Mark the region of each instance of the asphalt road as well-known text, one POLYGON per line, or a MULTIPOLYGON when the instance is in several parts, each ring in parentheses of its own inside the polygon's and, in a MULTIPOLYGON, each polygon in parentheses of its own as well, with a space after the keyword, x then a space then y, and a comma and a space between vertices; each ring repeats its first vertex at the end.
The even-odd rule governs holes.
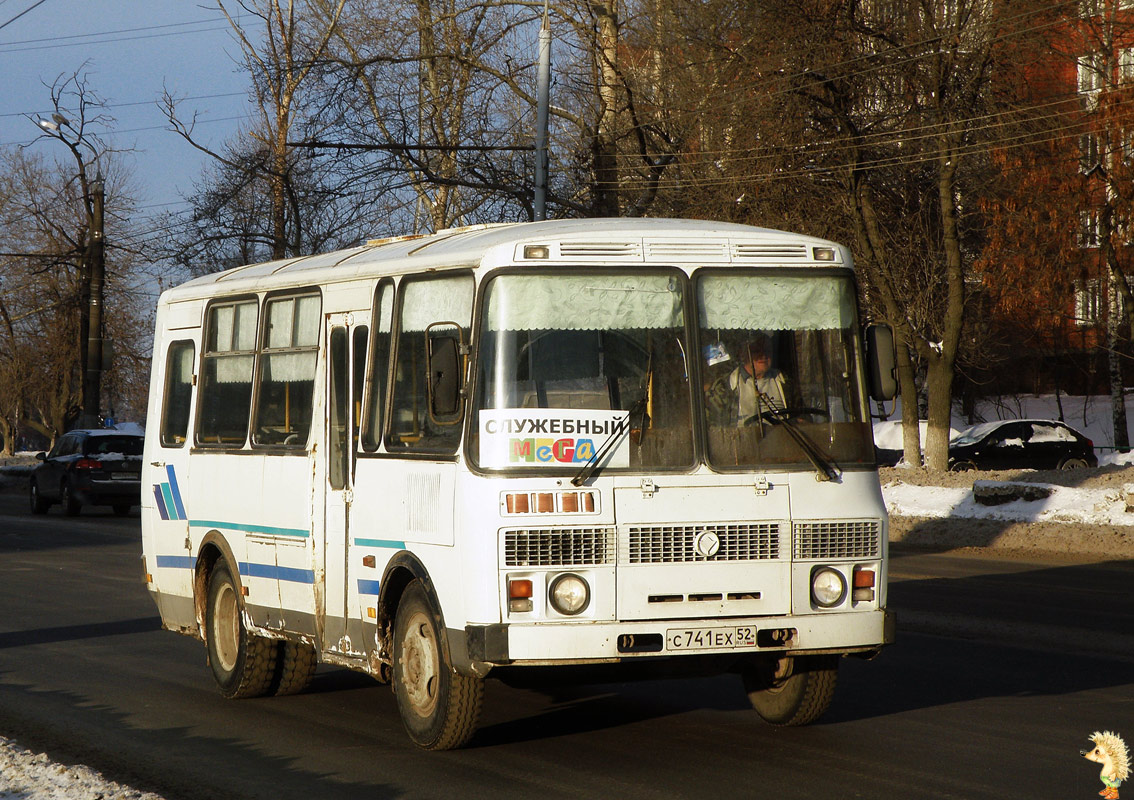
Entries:
POLYGON ((481 729, 467 749, 448 753, 419 752, 405 739, 390 690, 348 671, 322 667, 309 693, 286 698, 226 702, 215 690, 200 643, 159 629, 156 611, 140 581, 138 520, 87 509, 81 518, 31 517, 19 495, 0 494, 0 733, 62 761, 87 763, 114 779, 176 799, 453 797, 700 798, 1092 798, 1101 788, 1097 766, 1078 757, 1092 731, 1112 728, 1134 744, 1134 647, 1126 648, 1134 626, 1134 562, 1040 564, 929 554, 896 556, 890 597, 899 614, 899 641, 873 662, 844 661, 836 704, 818 724, 802 729, 775 729, 758 720, 734 677, 520 691, 490 680, 481 729))

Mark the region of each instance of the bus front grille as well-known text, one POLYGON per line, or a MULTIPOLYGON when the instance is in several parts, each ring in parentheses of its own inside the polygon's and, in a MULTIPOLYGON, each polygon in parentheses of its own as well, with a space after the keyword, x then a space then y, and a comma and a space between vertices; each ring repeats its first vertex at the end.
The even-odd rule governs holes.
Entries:
POLYGON ((504 531, 505 565, 509 567, 589 566, 613 564, 615 559, 615 532, 613 528, 596 527, 592 528, 532 529, 504 531))
POLYGON ((799 560, 814 560, 876 558, 880 556, 880 522, 876 520, 859 521, 796 521, 793 526, 793 558, 799 560))
POLYGON ((762 523, 725 523, 714 525, 693 525, 629 527, 628 564, 641 564, 772 560, 780 558, 780 524, 775 522, 762 523))

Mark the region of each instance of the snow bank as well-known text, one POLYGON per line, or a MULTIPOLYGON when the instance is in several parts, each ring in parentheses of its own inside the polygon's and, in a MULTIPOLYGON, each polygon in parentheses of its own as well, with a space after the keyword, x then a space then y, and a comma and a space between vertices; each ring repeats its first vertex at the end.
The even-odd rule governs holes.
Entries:
POLYGON ((90 800, 97 797, 106 800, 163 800, 159 795, 136 790, 106 779, 99 773, 86 766, 66 766, 53 761, 43 754, 36 754, 0 736, 0 800, 90 800))
POLYGON ((951 517, 1019 522, 1046 522, 1134 527, 1134 513, 1126 512, 1125 493, 1117 488, 1095 489, 1073 488, 1044 484, 1030 484, 1051 490, 1050 496, 1040 500, 1016 500, 998 505, 983 505, 976 502, 971 488, 926 487, 894 482, 883 487, 883 494, 889 514, 898 516, 937 519, 951 517))

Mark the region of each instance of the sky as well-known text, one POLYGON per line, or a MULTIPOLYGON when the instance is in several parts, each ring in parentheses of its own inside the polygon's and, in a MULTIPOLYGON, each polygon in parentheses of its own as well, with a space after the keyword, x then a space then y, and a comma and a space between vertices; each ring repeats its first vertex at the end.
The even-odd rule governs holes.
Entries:
POLYGON ((208 159, 173 132, 157 104, 164 88, 183 100, 186 118, 198 112, 197 134, 208 144, 218 144, 233 134, 248 112, 247 79, 238 66, 239 49, 228 24, 217 9, 189 0, 0 0, 0 145, 30 144, 31 151, 61 161, 71 158, 61 141, 40 138, 34 120, 52 114, 49 86, 61 75, 86 74, 88 88, 103 98, 116 122, 114 130, 96 131, 113 147, 135 149, 127 158, 131 163, 141 212, 146 218, 186 207, 183 200, 208 159))

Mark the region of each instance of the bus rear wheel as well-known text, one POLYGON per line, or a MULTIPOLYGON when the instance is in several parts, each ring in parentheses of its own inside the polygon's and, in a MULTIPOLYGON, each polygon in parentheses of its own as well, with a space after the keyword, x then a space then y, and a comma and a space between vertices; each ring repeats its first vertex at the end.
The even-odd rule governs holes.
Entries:
POLYGON ((768 723, 779 726, 802 726, 815 721, 828 709, 833 699, 836 686, 838 662, 838 656, 814 656, 765 660, 748 668, 742 674, 746 692, 754 709, 768 723))
POLYGON ((206 639, 210 667, 223 696, 235 699, 261 696, 269 692, 275 674, 277 643, 250 633, 244 626, 239 589, 227 565, 222 562, 216 566, 209 579, 206 613, 206 639))
POLYGON ((410 583, 402 597, 395 616, 393 650, 393 689, 403 724, 413 743, 426 750, 446 750, 461 747, 472 737, 478 724, 483 698, 483 682, 480 678, 458 674, 447 660, 440 637, 443 633, 440 616, 419 580, 410 583))
POLYGON ((317 667, 316 653, 313 647, 301 642, 284 641, 279 643, 279 650, 277 657, 276 677, 273 683, 273 693, 278 696, 294 695, 304 691, 311 682, 317 667))

